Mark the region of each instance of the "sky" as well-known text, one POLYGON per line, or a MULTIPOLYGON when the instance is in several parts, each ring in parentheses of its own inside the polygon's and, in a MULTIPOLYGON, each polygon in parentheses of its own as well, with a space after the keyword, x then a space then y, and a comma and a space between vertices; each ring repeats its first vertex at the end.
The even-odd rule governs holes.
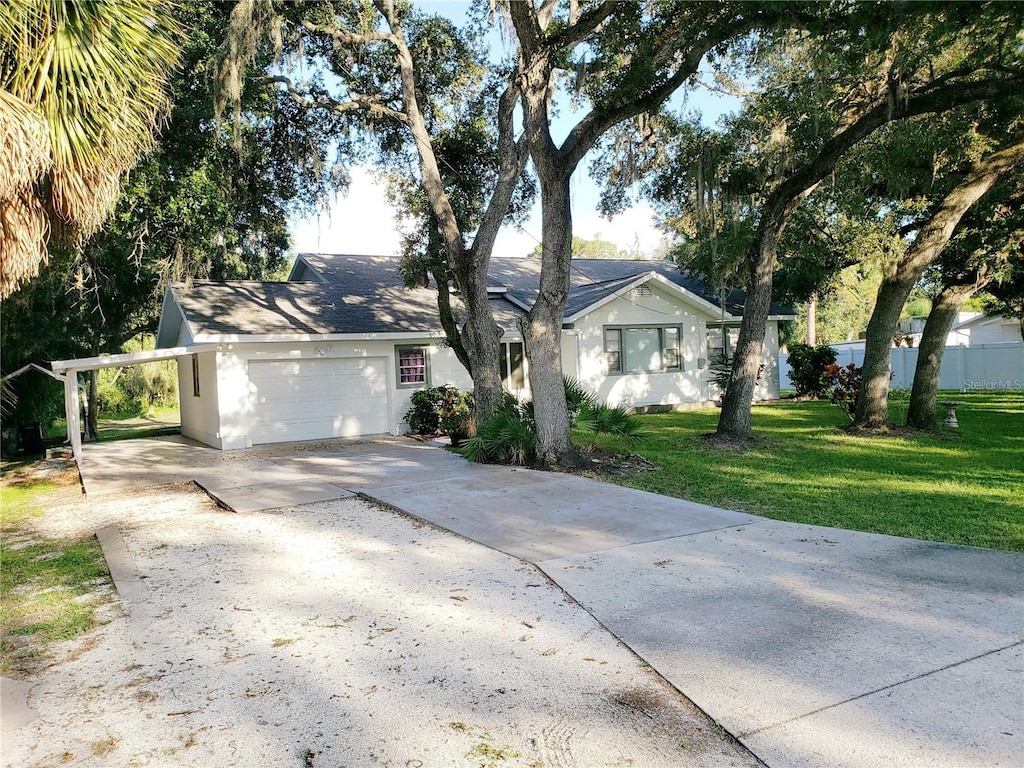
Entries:
MULTIPOLYGON (((387 202, 383 187, 375 180, 373 167, 358 166, 350 169, 351 184, 346 194, 340 195, 318 216, 291 218, 289 226, 295 251, 379 255, 397 254, 401 246, 395 210, 387 202)), ((645 202, 635 205, 609 220, 601 216, 598 210, 599 186, 588 176, 589 156, 580 163, 571 181, 571 194, 574 237, 609 240, 622 250, 652 253, 664 237, 653 225, 653 211, 645 202)), ((530 217, 520 229, 507 223, 499 234, 493 253, 495 257, 525 257, 540 243, 541 233, 539 194, 530 217)), ((712 124, 725 112, 735 108, 735 100, 704 90, 689 97, 687 107, 701 112, 705 123, 712 124)), ((423 4, 460 22, 469 2, 435 2, 423 4)), ((556 141, 560 141, 583 114, 565 109, 559 122, 551 126, 556 141)), ((493 33, 493 46, 504 46, 499 34, 493 33)))

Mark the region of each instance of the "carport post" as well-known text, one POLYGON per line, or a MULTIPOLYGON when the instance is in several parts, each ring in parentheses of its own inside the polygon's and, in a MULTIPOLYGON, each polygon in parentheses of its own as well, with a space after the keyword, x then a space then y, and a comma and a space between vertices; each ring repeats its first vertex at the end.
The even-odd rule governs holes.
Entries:
POLYGON ((78 396, 78 371, 70 368, 65 371, 64 380, 67 435, 72 448, 75 460, 80 464, 82 459, 82 452, 79 403, 78 396))

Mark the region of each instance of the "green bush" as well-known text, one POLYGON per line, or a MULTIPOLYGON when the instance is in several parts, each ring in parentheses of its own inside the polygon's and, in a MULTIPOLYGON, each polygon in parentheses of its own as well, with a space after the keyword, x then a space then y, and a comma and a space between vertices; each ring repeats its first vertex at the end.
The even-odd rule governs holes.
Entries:
POLYGON ((469 433, 473 409, 473 396, 471 391, 461 392, 453 386, 443 385, 414 392, 411 398, 411 406, 405 417, 413 434, 431 435, 444 434, 451 436, 455 445, 469 433))
POLYGON ((836 359, 837 351, 825 343, 814 347, 806 344, 794 344, 789 348, 788 363, 791 369, 790 378, 798 396, 805 396, 819 398, 824 396, 830 388, 830 375, 827 369, 834 364, 836 359))
POLYGON ((144 415, 147 409, 144 399, 137 393, 128 392, 121 381, 121 377, 114 378, 119 369, 100 369, 97 387, 97 404, 98 412, 106 416, 121 418, 132 418, 144 415))

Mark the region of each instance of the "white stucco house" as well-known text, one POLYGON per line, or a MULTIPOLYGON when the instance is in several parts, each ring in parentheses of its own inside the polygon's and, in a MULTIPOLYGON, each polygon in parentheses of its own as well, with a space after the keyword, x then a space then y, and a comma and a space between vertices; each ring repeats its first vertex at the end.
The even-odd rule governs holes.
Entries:
MULTIPOLYGON (((287 282, 204 282, 167 287, 153 356, 178 359, 181 434, 213 447, 232 450, 268 443, 338 437, 405 433, 411 394, 421 388, 445 384, 471 389, 471 378, 444 341, 432 287, 404 289, 395 257, 300 254, 287 282)), ((728 295, 722 307, 709 286, 670 263, 628 260, 573 260, 572 283, 562 329, 563 372, 578 379, 608 403, 640 409, 706 403, 718 395, 709 378, 708 360, 717 351, 734 345, 742 313, 742 292, 728 295)), ((506 387, 518 396, 528 396, 528 371, 517 321, 530 308, 538 290, 539 259, 494 259, 490 275, 494 317, 503 331, 503 373, 506 387)), ((773 306, 767 329, 763 371, 756 394, 759 399, 778 397, 778 322, 795 316, 792 310, 773 306)), ((76 361, 65 361, 71 371, 76 361)))
POLYGON ((1017 318, 983 314, 979 312, 960 312, 952 327, 947 340, 947 346, 973 346, 995 344, 1017 344, 1024 343, 1021 321, 1017 318))

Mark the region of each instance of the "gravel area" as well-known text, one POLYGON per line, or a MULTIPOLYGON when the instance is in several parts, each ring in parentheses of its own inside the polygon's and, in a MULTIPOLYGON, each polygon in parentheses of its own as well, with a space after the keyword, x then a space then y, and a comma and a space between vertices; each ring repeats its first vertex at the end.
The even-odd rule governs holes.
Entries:
POLYGON ((42 535, 68 538, 117 524, 149 593, 149 602, 126 613, 115 600, 106 611, 107 623, 76 642, 64 644, 54 663, 31 677, 30 702, 40 716, 3 742, 4 766, 327 766, 338 767, 517 766, 544 768, 575 766, 754 766, 761 765, 531 565, 356 498, 243 515, 224 512, 190 484, 59 504, 35 525, 42 535))

